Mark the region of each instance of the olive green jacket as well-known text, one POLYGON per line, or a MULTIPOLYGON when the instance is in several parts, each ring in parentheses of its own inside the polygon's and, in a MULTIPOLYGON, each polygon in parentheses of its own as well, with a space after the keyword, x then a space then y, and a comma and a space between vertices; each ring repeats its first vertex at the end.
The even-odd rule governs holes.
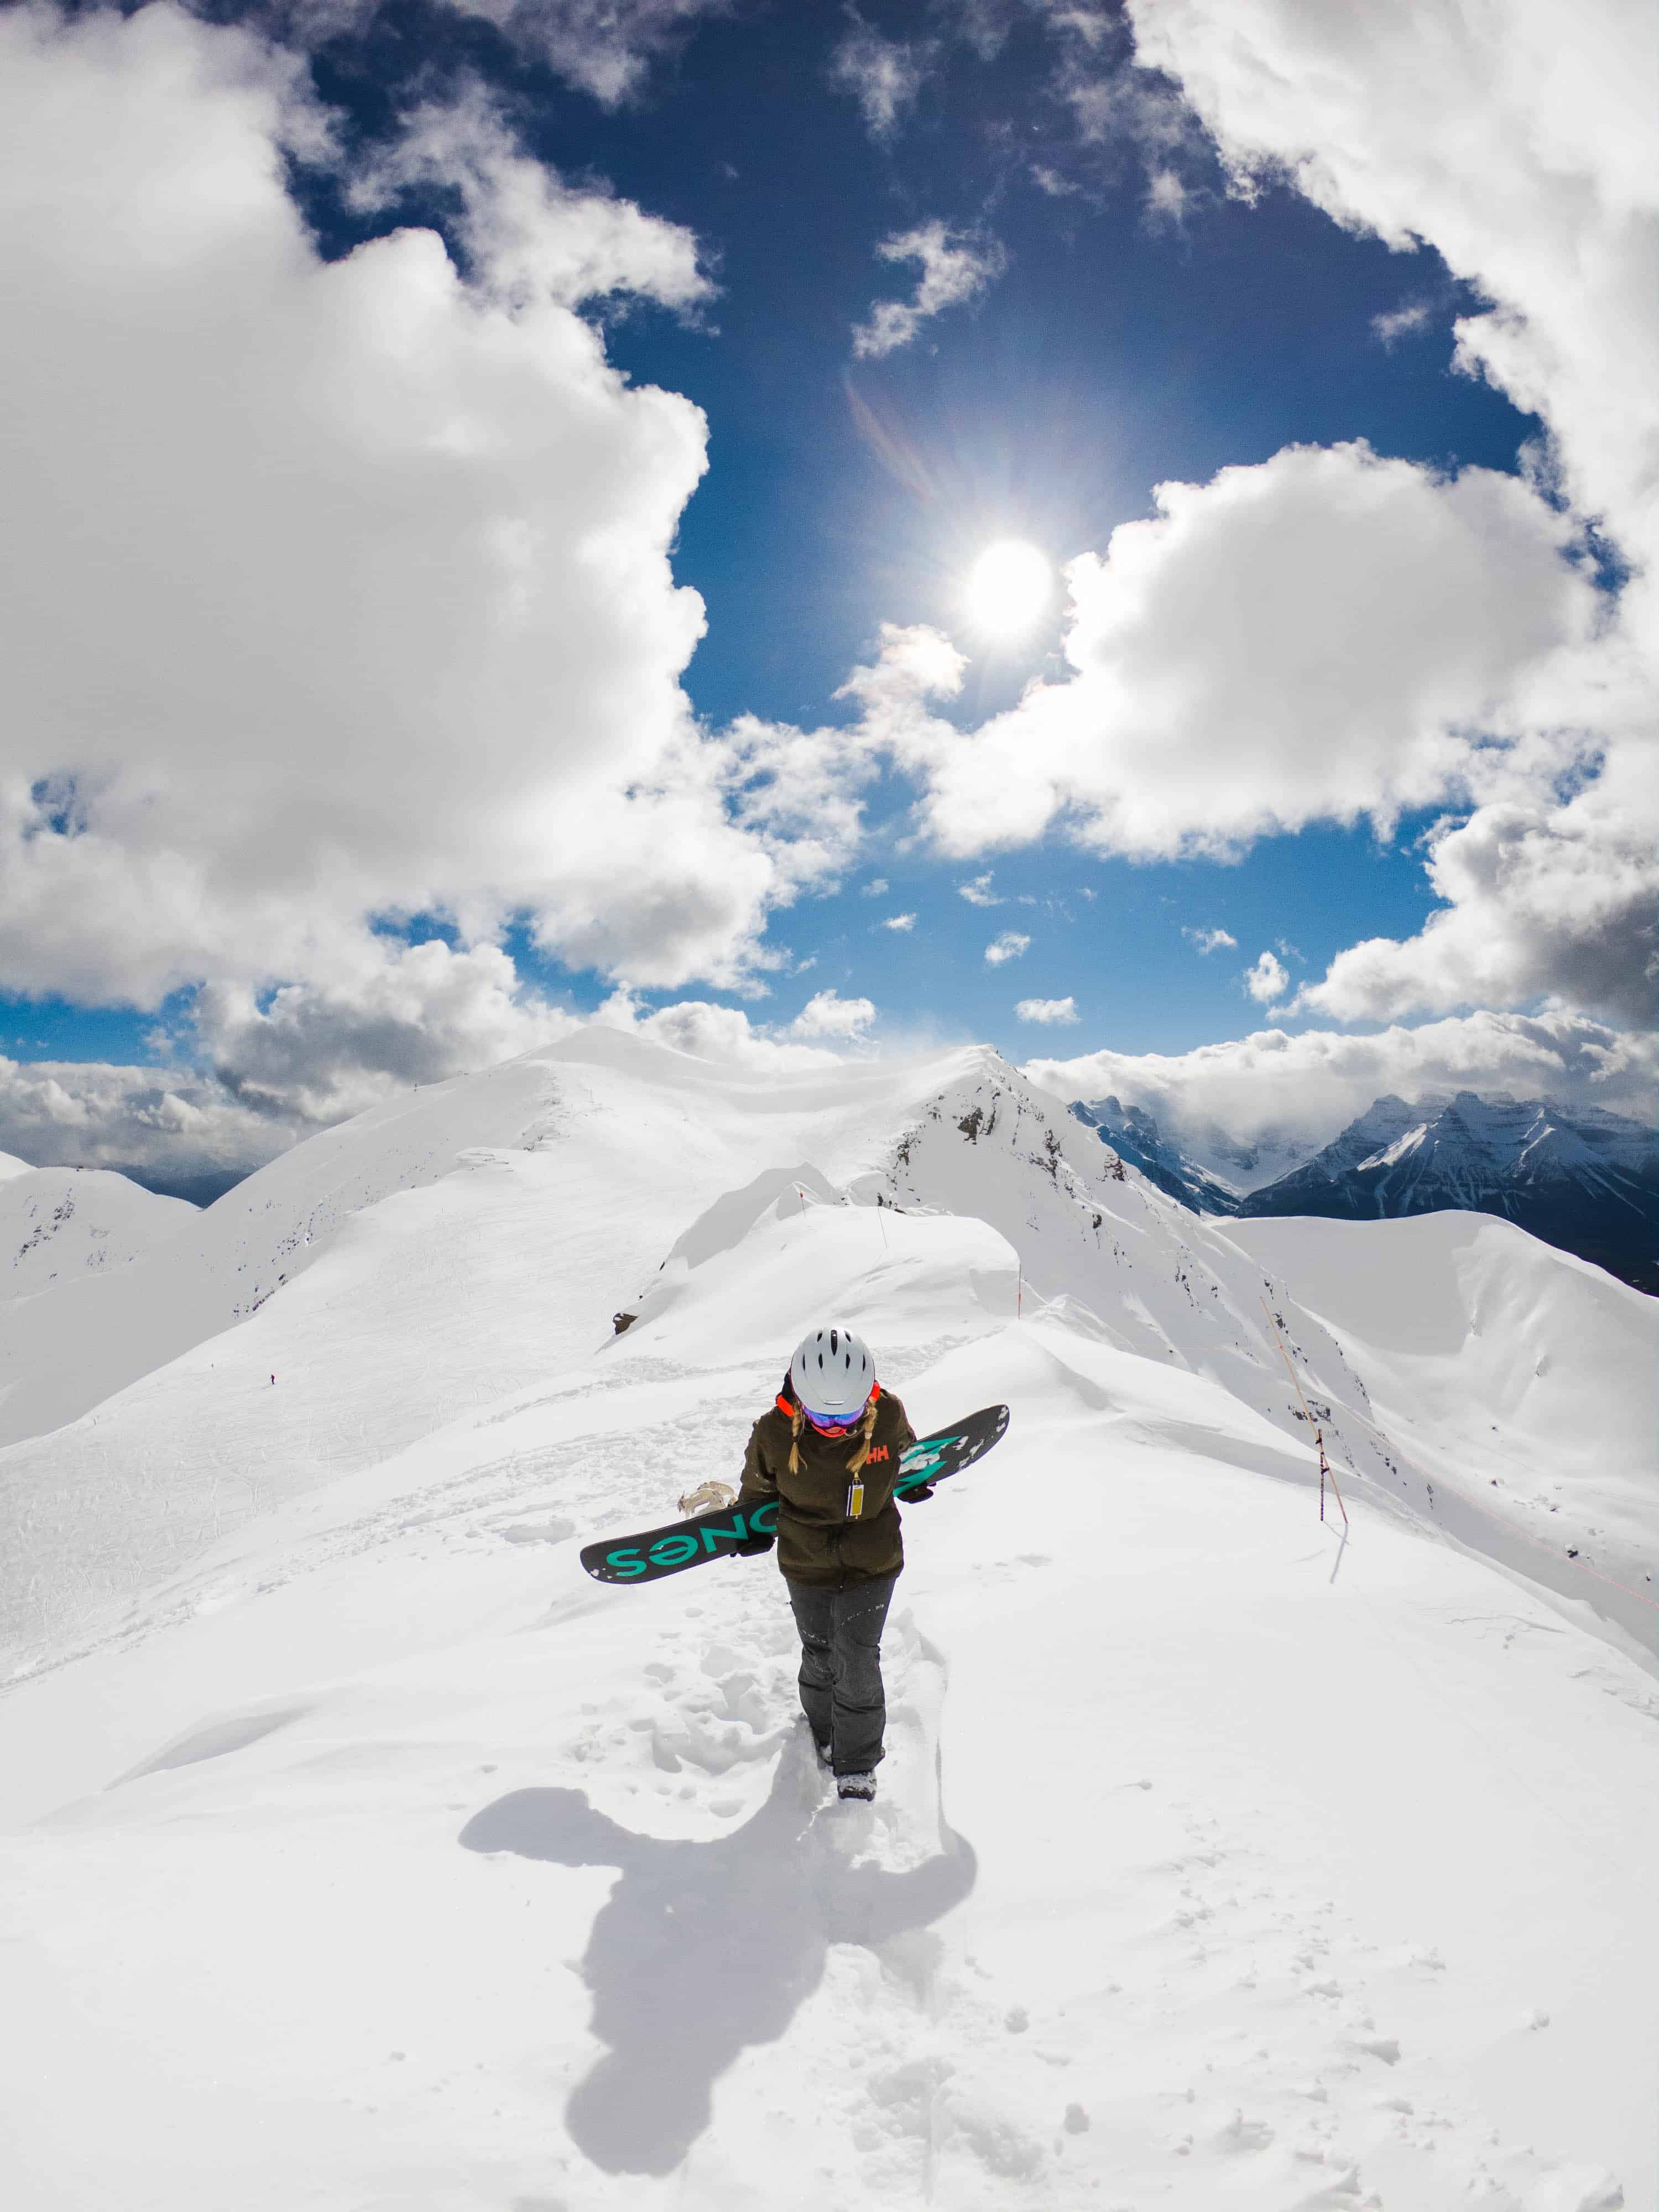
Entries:
POLYGON ((809 1586, 836 1589, 897 1574, 904 1565, 899 1510, 892 1494, 902 1453, 916 1438, 900 1400, 884 1392, 879 1398, 869 1456, 858 1479, 863 1485, 862 1513, 857 1519, 848 1519, 849 1465, 862 1438, 858 1431, 839 1440, 823 1437, 804 1419, 796 1443, 797 1472, 790 1473, 792 1425, 789 1415, 776 1407, 755 1423, 745 1455, 738 1510, 745 1510, 776 1497, 778 1564, 787 1579, 809 1586))

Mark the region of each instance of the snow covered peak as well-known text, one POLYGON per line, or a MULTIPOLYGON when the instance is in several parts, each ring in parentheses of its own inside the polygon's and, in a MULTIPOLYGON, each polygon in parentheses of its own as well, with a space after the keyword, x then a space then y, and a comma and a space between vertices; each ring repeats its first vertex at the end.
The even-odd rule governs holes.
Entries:
POLYGON ((1348 1218, 1393 1217, 1456 1208, 1504 1215, 1559 1248, 1589 1258, 1641 1288, 1659 1289, 1659 1171, 1653 1133, 1635 1121, 1597 1109, 1568 1110, 1552 1102, 1518 1100, 1506 1094, 1486 1098, 1466 1090, 1449 1098, 1426 1097, 1410 1105, 1393 1096, 1378 1100, 1312 1160, 1249 1197, 1242 1210, 1251 1218, 1301 1213, 1348 1218))
POLYGON ((1125 1107, 1115 1095, 1095 1102, 1073 1102, 1070 1109, 1076 1119, 1095 1130, 1101 1140, 1171 1197, 1197 1212, 1228 1215, 1237 1212, 1242 1187, 1217 1174, 1164 1138, 1155 1118, 1139 1107, 1125 1107))
POLYGON ((1307 1179, 1339 1180, 1349 1167, 1382 1162, 1392 1165, 1413 1154, 1422 1172, 1431 1170, 1449 1187, 1458 1182, 1472 1192, 1493 1192, 1507 1183, 1575 1171, 1589 1164, 1638 1173, 1653 1159, 1654 1135, 1636 1121, 1595 1109, 1573 1112, 1546 1101, 1522 1101, 1505 1094, 1487 1097, 1464 1090, 1450 1099, 1427 1096, 1410 1105, 1393 1097, 1378 1100, 1302 1170, 1307 1179))
POLYGON ((112 1170, 56 1167, 33 1169, 0 1155, 8 1164, 0 1168, 0 1302, 27 1298, 58 1285, 120 1269, 183 1233, 198 1218, 198 1209, 182 1200, 157 1196, 112 1170))

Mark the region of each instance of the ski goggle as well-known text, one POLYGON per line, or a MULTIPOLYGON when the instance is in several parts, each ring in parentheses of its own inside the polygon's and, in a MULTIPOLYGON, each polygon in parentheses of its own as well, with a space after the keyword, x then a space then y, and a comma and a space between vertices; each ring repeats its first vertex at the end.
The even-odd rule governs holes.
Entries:
POLYGON ((815 1413, 811 1409, 802 1407, 805 1418, 816 1431, 828 1437, 836 1438, 848 1436, 860 1426, 863 1419, 864 1408, 850 1417, 815 1413))

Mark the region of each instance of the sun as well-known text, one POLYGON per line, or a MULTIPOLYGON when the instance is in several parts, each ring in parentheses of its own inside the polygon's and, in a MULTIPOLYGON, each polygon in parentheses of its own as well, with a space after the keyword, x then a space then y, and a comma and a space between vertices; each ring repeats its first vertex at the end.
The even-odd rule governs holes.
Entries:
POLYGON ((1031 630, 1048 611, 1053 597, 1054 573, 1048 559, 1035 546, 1025 541, 1006 540, 994 544, 981 553, 967 575, 964 597, 969 618, 977 630, 1001 641, 1014 641, 1031 630))

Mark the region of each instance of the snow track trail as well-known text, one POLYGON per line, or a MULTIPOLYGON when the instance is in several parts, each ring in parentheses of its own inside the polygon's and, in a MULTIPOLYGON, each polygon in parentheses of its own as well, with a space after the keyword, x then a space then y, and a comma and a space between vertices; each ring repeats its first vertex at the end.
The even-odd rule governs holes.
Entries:
MULTIPOLYGON (((1354 1486, 1349 1541, 1318 1522, 1313 1457, 1245 1330, 1261 1260, 1130 1182, 1076 1195, 1030 1124, 1004 1152, 959 1127, 998 1072, 971 1054, 780 1097, 638 1052, 585 1070, 599 1129, 554 1171, 509 1158, 377 1201, 255 1316, 0 1463, 70 1487, 119 1555, 122 1492, 104 1444, 173 1442, 176 1479, 131 1527, 168 1538, 122 1587, 70 1603, 63 1551, 36 1555, 49 1604, 0 1700, 0 2200, 29 2212, 779 2212, 1000 2211, 1607 2212, 1656 2199, 1653 1845, 1659 1799, 1659 1699, 1615 1622, 1471 1553, 1378 1480, 1354 1486), (906 1517, 908 1561, 886 1632, 890 1748, 872 1806, 837 1803, 799 1719, 793 1626, 773 1559, 728 1560, 639 1589, 597 1586, 578 1566, 581 1542, 645 1522, 704 1476, 731 1476, 794 1337, 825 1308, 863 1330, 920 1430, 990 1401, 1013 1411, 999 1450, 906 1517), (278 1340, 309 1411, 256 1442, 274 1471, 258 1501, 201 1527, 201 1470, 246 1452, 258 1407, 234 1364, 278 1340), (619 1165, 699 1121, 690 1163, 619 1165), (649 1287, 626 1336, 609 1336, 611 1310, 649 1287)), ((1519 1232, 1487 1222, 1475 1257, 1403 1316, 1344 1303, 1340 1252, 1328 1244, 1292 1317, 1312 1391, 1346 1367, 1389 1411, 1402 1378, 1482 1400, 1507 1451, 1636 1553, 1652 1509, 1621 1456, 1613 1482, 1571 1450, 1572 1382, 1463 1329, 1437 1354, 1429 1337, 1467 1289, 1518 1344, 1529 1313, 1576 1327, 1574 1262, 1508 1267, 1519 1232)), ((1614 1346, 1589 1387, 1617 1390, 1620 1301, 1593 1324, 1614 1346)))

